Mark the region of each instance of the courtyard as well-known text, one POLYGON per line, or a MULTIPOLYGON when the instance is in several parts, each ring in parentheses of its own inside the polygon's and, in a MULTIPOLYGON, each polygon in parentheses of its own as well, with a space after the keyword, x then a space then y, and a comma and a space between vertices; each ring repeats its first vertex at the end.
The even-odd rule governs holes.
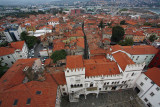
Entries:
POLYGON ((67 96, 62 97, 61 102, 61 107, 144 107, 144 105, 141 100, 140 100, 135 92, 131 89, 127 90, 113 91, 112 91, 104 93, 100 93, 98 96, 98 98, 96 98, 96 94, 88 94, 85 99, 84 95, 81 95, 79 99, 79 102, 71 103, 69 101, 69 97, 67 96))

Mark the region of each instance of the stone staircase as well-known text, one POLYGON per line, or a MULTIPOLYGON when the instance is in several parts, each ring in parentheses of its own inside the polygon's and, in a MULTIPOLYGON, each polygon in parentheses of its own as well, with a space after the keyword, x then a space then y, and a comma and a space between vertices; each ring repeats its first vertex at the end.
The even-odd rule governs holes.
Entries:
POLYGON ((84 88, 77 91, 73 92, 75 93, 71 93, 70 92, 69 97, 70 102, 78 102, 79 100, 79 96, 80 94, 84 94, 85 93, 85 89, 84 88))

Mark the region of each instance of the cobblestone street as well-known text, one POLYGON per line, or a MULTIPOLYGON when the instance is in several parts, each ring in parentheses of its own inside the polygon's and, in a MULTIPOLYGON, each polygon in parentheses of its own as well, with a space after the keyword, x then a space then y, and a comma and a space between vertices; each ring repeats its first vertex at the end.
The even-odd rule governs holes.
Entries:
POLYGON ((142 102, 138 97, 135 92, 131 89, 129 90, 113 91, 105 93, 100 93, 98 96, 98 98, 96 98, 96 94, 91 94, 87 95, 87 99, 85 99, 84 95, 81 95, 79 101, 80 102, 75 103, 71 103, 69 102, 69 98, 70 97, 66 96, 62 98, 61 107, 144 107, 143 103, 142 102))

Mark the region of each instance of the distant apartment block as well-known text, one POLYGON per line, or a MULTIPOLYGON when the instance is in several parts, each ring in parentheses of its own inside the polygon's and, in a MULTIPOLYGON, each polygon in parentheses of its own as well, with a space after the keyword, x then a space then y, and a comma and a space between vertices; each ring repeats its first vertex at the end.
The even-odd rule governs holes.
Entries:
POLYGON ((22 32, 22 31, 21 27, 17 25, 18 26, 12 26, 5 29, 4 33, 6 37, 8 42, 13 42, 21 40, 20 37, 20 36, 22 32))
POLYGON ((19 42, 14 42, 10 43, 8 47, 0 47, 0 61, 1 59, 3 63, 1 64, 4 65, 8 65, 6 66, 11 67, 14 62, 19 59, 24 59, 28 57, 28 48, 25 42, 23 41, 17 41, 19 42))

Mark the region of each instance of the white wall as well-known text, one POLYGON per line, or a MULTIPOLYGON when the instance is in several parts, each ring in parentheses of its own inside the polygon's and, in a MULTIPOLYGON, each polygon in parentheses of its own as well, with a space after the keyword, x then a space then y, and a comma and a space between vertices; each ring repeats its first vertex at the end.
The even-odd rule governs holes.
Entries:
POLYGON ((159 88, 160 89, 160 87, 155 84, 153 84, 151 79, 146 76, 146 75, 142 73, 138 80, 136 82, 135 89, 136 87, 141 90, 140 91, 138 94, 139 98, 147 105, 149 103, 154 107, 158 107, 160 106, 159 102, 160 104, 160 99, 159 101, 160 95, 160 90, 158 92, 156 89, 158 86, 159 88), (155 95, 153 96, 149 95, 151 94, 152 91, 155 95), (147 102, 143 99, 147 98, 148 101, 147 102), (143 85, 139 85, 141 84, 143 83, 143 85))
POLYGON ((84 83, 85 77, 85 68, 74 69, 72 70, 67 68, 65 71, 65 75, 68 89, 69 94, 70 92, 71 94, 73 90, 74 92, 79 90, 83 88, 84 88, 85 81, 84 83), (79 85, 77 84, 81 85, 80 84, 84 85, 81 87, 71 88, 71 85, 79 85))
MULTIPOLYGON (((15 36, 17 40, 21 40, 20 37, 21 32, 22 34, 22 30, 20 26, 19 26, 17 30, 13 31, 15 30, 10 30, 9 32, 12 33, 10 32, 14 33, 15 36)), ((12 42, 13 41, 9 33, 7 32, 4 32, 5 36, 7 37, 7 41, 10 42, 12 42)))
POLYGON ((14 33, 15 36, 17 40, 20 40, 20 35, 18 31, 9 31, 13 33, 14 33))
POLYGON ((11 67, 13 63, 17 60, 14 56, 13 54, 8 54, 10 55, 1 56, 0 55, 0 59, 3 58, 2 63, 3 61, 2 65, 5 65, 6 62, 8 64, 7 67, 11 67), (7 57, 9 56, 10 58, 7 57))
POLYGON ((146 75, 142 73, 139 78, 136 82, 135 88, 136 87, 137 87, 141 90, 140 91, 138 94, 139 97, 141 98, 145 93, 153 84, 152 83, 151 84, 152 80, 150 80, 146 75), (139 84, 143 83, 143 85, 142 86, 139 84), (144 78, 148 78, 147 80, 144 78))
POLYGON ((54 26, 59 24, 59 22, 48 22, 48 24, 53 26, 54 28, 54 26))
POLYGON ((60 89, 63 96, 65 92, 67 94, 68 94, 68 90, 67 85, 60 85, 60 89), (64 90, 63 91, 63 89, 64 89, 64 90))
POLYGON ((153 107, 160 107, 160 90, 158 92, 156 89, 158 86, 159 88, 160 89, 160 87, 155 84, 154 84, 148 92, 141 98, 144 103, 146 104, 150 103, 153 107), (146 98, 149 100, 147 102, 143 100, 146 98), (151 96, 150 94, 153 92, 155 95, 151 96))
POLYGON ((144 54, 144 55, 133 55, 130 57, 135 63, 142 63, 145 62, 148 67, 148 64, 151 62, 152 59, 153 59, 153 57, 155 56, 154 54, 144 54), (138 58, 138 56, 140 57, 138 58), (148 57, 147 56, 148 56, 148 57), (146 57, 147 57, 147 58, 146 57), (146 59, 145 59, 146 58, 146 59))
POLYGON ((4 32, 4 33, 6 37, 8 42, 12 42, 12 38, 11 38, 9 33, 8 32, 4 32))
POLYGON ((27 58, 28 56, 28 50, 29 50, 25 42, 23 46, 21 53, 22 51, 22 56, 23 58, 27 58))

